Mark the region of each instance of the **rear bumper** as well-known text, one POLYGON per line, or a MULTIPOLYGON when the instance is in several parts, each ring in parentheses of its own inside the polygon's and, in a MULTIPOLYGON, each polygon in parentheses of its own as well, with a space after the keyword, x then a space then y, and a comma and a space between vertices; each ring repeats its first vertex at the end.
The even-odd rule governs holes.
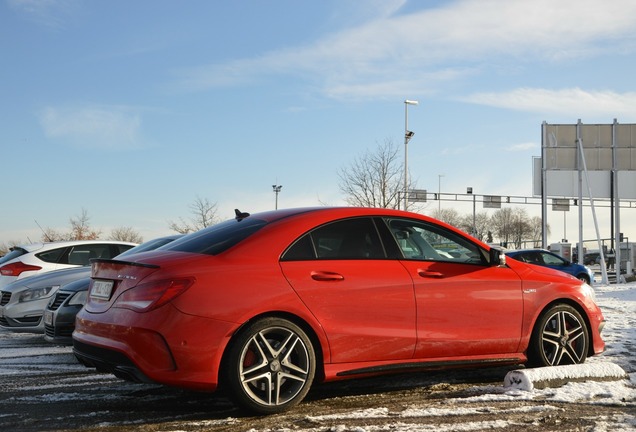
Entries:
POLYGON ((129 381, 141 383, 154 383, 151 379, 144 375, 127 356, 119 352, 75 341, 73 343, 73 352, 80 363, 89 368, 95 368, 101 372, 111 373, 120 378, 129 381))
POLYGON ((73 338, 74 353, 80 362, 89 367, 94 367, 99 370, 112 373, 121 378, 137 382, 152 382, 179 387, 199 390, 214 391, 218 385, 219 369, 223 352, 233 332, 238 326, 234 324, 183 314, 169 304, 157 310, 146 313, 139 313, 124 309, 113 308, 103 314, 92 314, 82 310, 77 316, 73 338))

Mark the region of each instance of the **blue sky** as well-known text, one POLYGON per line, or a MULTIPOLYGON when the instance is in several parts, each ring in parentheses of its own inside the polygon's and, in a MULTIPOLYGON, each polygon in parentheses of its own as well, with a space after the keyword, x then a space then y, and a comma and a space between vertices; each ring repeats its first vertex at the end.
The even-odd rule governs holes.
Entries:
MULTIPOLYGON (((590 123, 636 123, 636 93, 634 83, 636 36, 636 3, 631 0, 502 0, 418 1, 390 0, 162 1, 1 0, 0 7, 0 117, 0 171, 3 180, 0 242, 40 240, 39 225, 66 231, 72 218, 87 210, 91 225, 106 234, 114 227, 131 226, 147 239, 170 233, 168 222, 191 216, 189 206, 198 196, 217 203, 221 219, 231 218, 234 208, 252 212, 274 208, 273 184, 282 185, 278 207, 344 204, 336 172, 367 151, 388 140, 403 148, 405 98, 419 100, 419 106, 409 106, 409 128, 416 133, 409 145, 409 172, 417 188, 463 194, 470 185, 477 194, 532 195, 532 157, 540 155, 541 123, 590 123)), ((549 213, 554 239, 577 237, 576 214, 549 213)), ((602 236, 609 236, 609 214, 600 215, 602 236)), ((623 229, 629 233, 633 209, 623 215, 623 229)), ((460 213, 471 213, 472 209, 458 206, 460 213)), ((527 208, 530 214, 539 214, 539 208, 527 208)), ((593 220, 586 215, 586 231, 593 220)), ((433 202, 423 212, 438 208, 433 202)))

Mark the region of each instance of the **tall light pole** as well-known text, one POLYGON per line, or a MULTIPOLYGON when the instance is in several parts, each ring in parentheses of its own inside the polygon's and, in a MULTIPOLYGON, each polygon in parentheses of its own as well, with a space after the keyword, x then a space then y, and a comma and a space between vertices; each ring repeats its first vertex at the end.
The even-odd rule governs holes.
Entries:
POLYGON ((408 99, 404 101, 405 107, 405 132, 404 139, 405 149, 404 172, 404 210, 408 210, 408 143, 413 136, 415 132, 409 131, 408 126, 408 105, 417 105, 420 103, 416 100, 408 100, 408 99))
POLYGON ((475 238, 476 236, 476 195, 472 193, 474 192, 472 187, 467 187, 467 194, 472 195, 473 199, 473 220, 472 233, 471 233, 475 238))
POLYGON ((278 207, 278 195, 280 192, 282 188, 282 185, 272 185, 273 189, 273 191, 275 194, 275 208, 277 211, 278 207))

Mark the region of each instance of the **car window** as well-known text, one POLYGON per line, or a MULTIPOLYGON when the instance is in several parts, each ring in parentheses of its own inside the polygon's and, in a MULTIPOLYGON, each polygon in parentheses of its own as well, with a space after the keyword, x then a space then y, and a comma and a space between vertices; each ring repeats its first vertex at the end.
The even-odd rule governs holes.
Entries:
POLYGON ((520 253, 514 257, 522 261, 533 264, 541 265, 543 264, 543 260, 541 256, 542 255, 537 252, 535 252, 531 251, 531 252, 520 253))
POLYGON ((144 252, 156 249, 169 243, 177 239, 179 237, 173 236, 169 237, 165 237, 154 239, 131 248, 124 249, 125 251, 121 253, 117 256, 118 259, 129 256, 133 254, 144 252))
POLYGON ((110 245, 115 248, 115 252, 114 252, 113 256, 116 256, 125 252, 133 248, 134 246, 131 245, 115 244, 110 245))
POLYGON ((87 244, 85 245, 79 245, 71 247, 67 257, 65 263, 73 265, 86 265, 90 264, 90 259, 96 258, 111 259, 112 255, 109 244, 87 244))
POLYGON ((41 260, 45 262, 52 263, 57 263, 61 261, 66 252, 68 248, 66 247, 62 247, 53 249, 43 252, 34 255, 41 260))
POLYGON ((194 233, 189 234, 162 247, 162 250, 170 250, 211 255, 216 255, 232 247, 267 225, 266 221, 258 219, 247 218, 235 219, 225 221, 208 227, 194 233))
POLYGON ((467 239, 446 228, 430 223, 420 221, 403 219, 386 219, 387 224, 405 259, 414 260, 425 260, 479 264, 487 264, 485 252, 478 246, 467 239))
POLYGON ((567 263, 564 259, 554 255, 547 253, 542 253, 543 262, 547 265, 563 266, 567 264, 567 263))
POLYGON ((317 228, 299 238, 283 255, 281 259, 285 261, 321 259, 347 259, 351 260, 370 259, 385 259, 386 255, 374 222, 371 218, 351 218, 330 223, 317 228))

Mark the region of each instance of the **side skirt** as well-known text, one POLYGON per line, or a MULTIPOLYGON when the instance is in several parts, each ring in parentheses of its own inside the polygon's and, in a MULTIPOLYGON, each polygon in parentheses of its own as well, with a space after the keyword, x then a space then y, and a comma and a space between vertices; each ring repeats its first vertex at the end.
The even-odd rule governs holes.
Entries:
POLYGON ((476 360, 456 360, 424 362, 416 362, 395 364, 383 365, 378 366, 361 368, 338 372, 336 376, 341 377, 348 377, 357 375, 380 374, 402 372, 428 370, 434 370, 460 368, 471 366, 479 367, 511 365, 523 363, 523 359, 515 357, 509 358, 488 359, 476 360))

